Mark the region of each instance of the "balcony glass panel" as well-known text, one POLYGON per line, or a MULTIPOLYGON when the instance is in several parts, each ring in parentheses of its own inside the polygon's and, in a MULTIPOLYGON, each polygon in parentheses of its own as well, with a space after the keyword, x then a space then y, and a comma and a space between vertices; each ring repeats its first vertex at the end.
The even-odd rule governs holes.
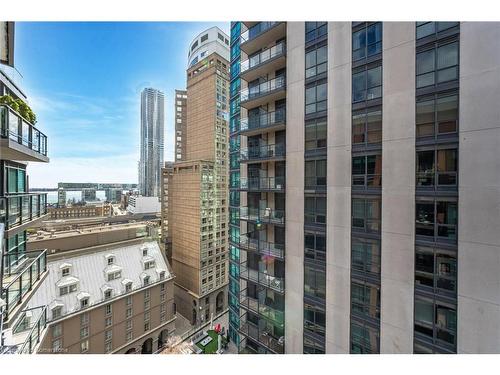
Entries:
POLYGON ((279 76, 275 78, 268 81, 266 81, 248 89, 242 90, 240 94, 240 101, 242 102, 254 99, 261 96, 265 95, 276 90, 283 89, 286 84, 286 80, 285 76, 279 76))

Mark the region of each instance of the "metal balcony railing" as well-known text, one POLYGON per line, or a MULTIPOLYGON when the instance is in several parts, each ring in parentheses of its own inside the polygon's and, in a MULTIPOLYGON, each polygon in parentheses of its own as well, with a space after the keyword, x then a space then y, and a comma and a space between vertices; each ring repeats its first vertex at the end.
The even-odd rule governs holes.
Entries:
POLYGON ((271 112, 267 112, 256 116, 252 116, 247 118, 242 118, 240 121, 240 130, 241 132, 257 129, 262 129, 274 126, 278 124, 285 123, 286 115, 286 108, 280 108, 275 111, 271 112))
POLYGON ((262 96, 266 95, 272 92, 277 90, 284 89, 286 85, 286 79, 284 75, 282 75, 267 81, 263 82, 258 85, 241 91, 240 96, 240 102, 243 102, 255 99, 262 96))
POLYGON ((262 255, 271 256, 275 258, 284 259, 285 249, 285 245, 283 244, 274 243, 257 239, 251 238, 246 234, 241 234, 239 240, 239 244, 241 249, 246 250, 253 251, 262 255))
POLYGON ((278 144, 262 145, 261 146, 245 148, 241 149, 240 156, 242 161, 249 161, 270 159, 280 157, 284 157, 286 154, 285 145, 283 142, 278 144))
POLYGON ((242 44, 256 38, 257 37, 273 27, 277 24, 281 22, 278 21, 269 21, 265 22, 260 22, 241 33, 240 40, 240 44, 242 44))
POLYGON ((285 179, 284 175, 279 177, 263 177, 241 178, 240 181, 240 189, 245 190, 264 191, 271 190, 280 191, 284 191, 285 187, 285 179))
POLYGON ((265 304, 264 299, 259 299, 251 297, 247 295, 247 288, 240 293, 240 306, 255 313, 259 314, 270 320, 274 323, 283 328, 284 322, 284 311, 275 308, 265 304))
POLYGON ((240 68, 240 72, 243 73, 250 69, 252 69, 276 57, 284 55, 286 51, 286 45, 284 41, 272 47, 267 49, 266 49, 260 53, 251 57, 248 59, 241 62, 240 68))
POLYGON ((285 289, 285 282, 284 278, 279 277, 270 275, 267 273, 258 271, 254 269, 247 267, 246 262, 245 262, 240 265, 240 277, 254 282, 258 284, 272 289, 281 293, 283 293, 285 289))
POLYGON ((1 292, 1 297, 6 303, 5 311, 7 319, 16 306, 21 303, 26 295, 32 288, 46 270, 47 260, 47 250, 42 250, 38 251, 25 252, 22 259, 17 264, 15 268, 11 267, 4 269, 3 276, 3 288, 1 292))
POLYGON ((19 320, 20 323, 13 329, 14 339, 16 335, 23 337, 27 335, 22 344, 18 349, 16 353, 23 354, 32 354, 39 343, 40 343, 47 325, 47 305, 24 310, 19 320))
POLYGON ((269 224, 285 224, 285 210, 278 210, 270 208, 266 208, 262 209, 250 207, 240 207, 240 219, 247 220, 255 221, 259 220, 264 223, 269 224))
POLYGON ((5 229, 8 230, 38 218, 46 214, 47 212, 47 193, 38 193, 34 194, 26 193, 21 193, 19 194, 13 194, 6 196, 0 198, 0 223, 5 223, 5 229))
POLYGON ((0 134, 2 138, 7 138, 27 147, 31 150, 47 157, 47 137, 32 124, 25 120, 21 115, 5 104, 0 104, 0 134))
POLYGON ((240 326, 240 332, 249 337, 264 345, 272 351, 278 354, 284 354, 284 346, 282 342, 277 338, 273 336, 265 329, 259 329, 259 327, 253 323, 249 321, 241 321, 240 326))

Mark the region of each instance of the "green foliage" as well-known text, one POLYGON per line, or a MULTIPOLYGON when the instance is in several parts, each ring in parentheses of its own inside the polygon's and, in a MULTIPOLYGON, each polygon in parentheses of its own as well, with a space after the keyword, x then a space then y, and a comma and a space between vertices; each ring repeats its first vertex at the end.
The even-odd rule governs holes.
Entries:
POLYGON ((34 125, 37 121, 35 113, 32 110, 27 103, 20 99, 14 99, 9 95, 0 96, 0 104, 5 104, 11 107, 14 111, 18 112, 21 116, 34 125))

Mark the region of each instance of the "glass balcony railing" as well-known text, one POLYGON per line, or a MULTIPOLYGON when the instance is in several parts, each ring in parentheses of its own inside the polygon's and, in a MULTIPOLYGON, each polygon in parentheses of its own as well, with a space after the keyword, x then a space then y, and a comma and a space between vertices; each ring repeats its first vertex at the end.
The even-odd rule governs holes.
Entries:
POLYGON ((259 160, 270 159, 280 157, 284 157, 286 153, 285 146, 284 142, 279 144, 262 145, 257 147, 242 148, 240 152, 241 160, 251 161, 255 160, 259 160))
POLYGON ((285 176, 280 176, 278 177, 260 177, 244 178, 240 178, 240 189, 245 190, 263 191, 266 190, 284 191, 285 187, 285 176))
POLYGON ((241 91, 240 96, 240 103, 247 101, 252 100, 270 93, 277 90, 284 89, 286 85, 286 79, 284 75, 282 75, 275 78, 261 83, 255 86, 241 91))
POLYGON ((257 239, 249 237, 247 234, 241 234, 239 240, 239 245, 241 249, 249 251, 253 251, 262 255, 271 256, 275 258, 284 259, 285 248, 284 244, 275 243, 257 239))
POLYGON ((272 336, 270 332, 264 328, 260 329, 258 325, 246 320, 241 320, 240 327, 240 332, 249 337, 264 345, 275 353, 280 354, 284 354, 284 345, 282 341, 278 338, 272 336))
POLYGON ((38 344, 40 343, 47 325, 47 306, 33 308, 24 310, 18 321, 19 322, 13 329, 13 338, 14 344, 19 338, 23 340, 18 347, 17 353, 22 354, 33 354, 38 344))
POLYGON ((242 44, 256 38, 257 37, 270 29, 279 23, 281 23, 278 21, 268 21, 264 22, 260 22, 243 32, 240 37, 240 44, 242 44))
POLYGON ((255 313, 257 313, 266 318, 272 321, 278 326, 283 327, 284 323, 284 311, 276 309, 272 307, 265 304, 263 298, 259 299, 251 297, 247 295, 247 289, 246 289, 240 293, 240 306, 255 313))
POLYGON ((20 194, 14 194, 2 197, 0 197, 0 223, 4 223, 6 231, 8 230, 43 216, 47 213, 47 193, 38 193, 36 194, 22 193, 20 194))
POLYGON ((267 49, 256 55, 251 57, 248 59, 241 62, 240 68, 241 74, 260 65, 265 63, 273 58, 281 56, 285 54, 286 50, 286 45, 284 41, 272 47, 267 49))
POLYGON ((240 207, 240 219, 247 220, 255 221, 259 220, 263 223, 270 224, 285 224, 285 210, 278 210, 270 208, 265 208, 261 209, 252 207, 248 207, 240 207))
POLYGON ((281 293, 283 293, 285 289, 285 282, 284 278, 271 275, 265 272, 263 272, 247 267, 246 262, 245 262, 240 265, 240 277, 270 288, 281 293))
POLYGON ((242 118, 240 121, 240 130, 241 132, 257 129, 263 129, 277 125, 285 122, 286 112, 286 108, 281 108, 275 111, 263 113, 256 116, 252 116, 247 118, 242 118))
POLYGON ((31 150, 42 155, 47 156, 47 137, 33 125, 25 120, 21 115, 5 104, 0 104, 0 121, 1 129, 0 134, 2 138, 7 138, 20 144, 25 146, 31 150))
POLYGON ((9 269, 9 272, 4 274, 2 297, 6 304, 5 311, 8 320, 9 315, 23 300, 26 295, 32 288, 46 270, 47 260, 47 250, 41 250, 39 251, 26 252, 24 255, 25 259, 14 269, 9 269))

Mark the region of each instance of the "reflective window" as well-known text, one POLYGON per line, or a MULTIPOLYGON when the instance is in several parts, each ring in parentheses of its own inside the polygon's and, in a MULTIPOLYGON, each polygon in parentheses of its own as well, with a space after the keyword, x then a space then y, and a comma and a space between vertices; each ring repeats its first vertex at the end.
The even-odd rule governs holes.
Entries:
POLYGON ((365 144, 378 143, 382 141, 382 113, 381 109, 366 109, 353 113, 352 118, 352 144, 365 144))
POLYGON ((417 40, 437 33, 451 28, 458 25, 460 22, 416 22, 416 38, 417 40))
POLYGON ((304 219, 306 224, 318 224, 322 225, 326 224, 326 197, 318 196, 306 196, 305 198, 304 219))
POLYGON ((323 119, 308 121, 305 126, 305 150, 309 151, 317 149, 322 149, 327 147, 327 123, 326 118, 323 119))
POLYGON ((382 187, 382 155, 368 155, 366 156, 358 156, 352 158, 352 186, 377 187, 382 187))
POLYGON ((312 86, 306 87, 305 98, 305 113, 306 115, 327 110, 327 82, 323 83, 314 83, 312 86))
POLYGON ((322 36, 327 34, 327 22, 305 22, 305 39, 306 43, 314 40, 321 37, 322 36))
POLYGON ((457 133, 458 115, 458 94, 447 94, 417 99, 416 110, 416 134, 417 138, 453 133, 457 133))
POLYGON ((353 33, 352 36, 352 56, 353 62, 379 53, 382 51, 382 22, 378 22, 353 33))
POLYGON ((380 233, 381 211, 381 200, 374 198, 366 199, 368 198, 352 198, 352 228, 356 230, 372 233, 380 233))
POLYGON ((314 188, 323 186, 324 187, 326 186, 327 170, 327 159, 321 159, 319 160, 309 160, 305 162, 305 188, 314 188))
POLYGON ((316 305, 312 305, 308 303, 304 303, 304 330, 315 334, 324 337, 325 335, 325 329, 326 323, 325 314, 325 310, 323 306, 316 305))
POLYGON ((306 53, 305 58, 305 77, 306 79, 317 75, 323 73, 327 71, 327 45, 323 45, 325 46, 318 47, 306 53))
POLYGON ((326 238, 325 234, 315 233, 310 233, 306 232, 304 235, 305 242, 304 249, 304 256, 306 260, 311 260, 323 262, 326 262, 326 238))
POLYGON ((428 287, 435 289, 439 289, 456 292, 456 285, 457 263, 456 252, 443 249, 417 246, 416 248, 415 263, 415 281, 417 285, 428 287))
POLYGON ((350 352, 353 354, 366 354, 379 353, 379 330, 373 327, 356 323, 351 321, 351 348, 350 352))
POLYGON ((438 150, 418 151, 416 154, 416 183, 417 187, 440 186, 457 186, 457 175, 458 153, 458 149, 444 149, 442 150, 438 150))
POLYGON ((318 298, 325 299, 326 281, 326 275, 325 270, 322 270, 309 265, 310 264, 304 264, 304 296, 306 296, 318 298))
POLYGON ((368 69, 352 74, 352 99, 353 103, 357 102, 379 98, 382 96, 382 66, 372 68, 368 69))
POLYGON ((434 237, 434 240, 443 240, 456 241, 457 237, 457 203, 452 201, 427 200, 418 200, 416 203, 416 234, 421 236, 434 237))
POLYGON ((356 314, 376 319, 380 319, 380 287, 372 284, 352 281, 351 286, 351 311, 356 314))
POLYGON ((449 44, 441 45, 436 48, 418 53, 416 56, 416 86, 419 88, 442 83, 458 79, 458 50, 459 46, 457 41, 449 44))
POLYGON ((416 296, 415 301, 415 333, 426 337, 436 343, 455 346, 456 344, 457 325, 456 314, 456 306, 442 302, 416 296))
POLYGON ((380 274, 380 240, 359 238, 353 237, 351 241, 351 265, 352 269, 362 272, 376 274, 380 274))

